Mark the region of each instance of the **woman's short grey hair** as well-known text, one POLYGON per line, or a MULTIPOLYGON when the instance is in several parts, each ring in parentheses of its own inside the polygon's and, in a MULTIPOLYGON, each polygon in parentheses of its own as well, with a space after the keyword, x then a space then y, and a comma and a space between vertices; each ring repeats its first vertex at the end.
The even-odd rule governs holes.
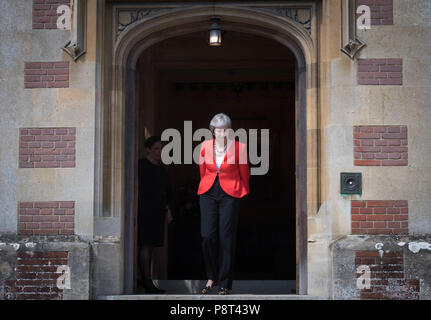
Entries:
POLYGON ((219 127, 226 126, 229 128, 231 128, 232 124, 231 119, 227 115, 223 113, 219 113, 214 116, 210 122, 209 129, 210 129, 212 133, 214 133, 214 129, 219 127))

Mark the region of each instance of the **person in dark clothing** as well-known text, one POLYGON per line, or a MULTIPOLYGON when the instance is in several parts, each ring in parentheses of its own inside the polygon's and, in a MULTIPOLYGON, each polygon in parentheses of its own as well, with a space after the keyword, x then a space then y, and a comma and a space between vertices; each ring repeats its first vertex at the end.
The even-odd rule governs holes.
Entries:
POLYGON ((151 278, 151 264, 153 248, 163 246, 165 225, 166 220, 170 223, 173 219, 170 208, 172 207, 172 193, 170 179, 166 169, 161 162, 161 152, 163 144, 159 136, 152 136, 146 140, 145 145, 148 152, 147 157, 139 160, 138 169, 138 234, 139 260, 141 276, 142 280, 141 284, 145 287, 147 293, 163 293, 165 290, 160 289, 155 286, 151 278))

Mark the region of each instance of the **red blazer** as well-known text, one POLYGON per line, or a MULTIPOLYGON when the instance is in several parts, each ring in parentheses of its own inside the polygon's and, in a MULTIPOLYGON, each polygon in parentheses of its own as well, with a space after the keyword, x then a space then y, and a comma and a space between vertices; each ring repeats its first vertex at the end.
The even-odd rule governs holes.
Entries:
MULTIPOLYGON (((249 193, 249 180, 250 172, 248 160, 246 144, 234 140, 227 151, 218 173, 220 185, 223 190, 232 197, 241 198, 249 193)), ((199 162, 200 172, 200 182, 197 193, 199 195, 204 193, 210 189, 214 182, 217 175, 217 169, 213 147, 214 138, 211 140, 206 140, 201 143, 199 162)))

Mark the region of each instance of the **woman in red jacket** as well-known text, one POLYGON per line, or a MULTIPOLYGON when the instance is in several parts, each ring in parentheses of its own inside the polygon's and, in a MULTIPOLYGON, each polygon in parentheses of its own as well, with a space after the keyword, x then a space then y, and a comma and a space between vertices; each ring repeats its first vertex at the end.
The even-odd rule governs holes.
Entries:
POLYGON ((232 287, 233 268, 236 244, 236 234, 240 208, 241 198, 249 193, 249 168, 246 144, 237 141, 226 133, 231 131, 231 119, 226 115, 221 113, 214 116, 210 123, 210 129, 215 137, 210 140, 206 140, 201 143, 199 163, 201 178, 197 193, 200 197, 202 247, 208 280, 201 292, 205 294, 218 284, 219 286, 218 294, 228 294, 232 287))

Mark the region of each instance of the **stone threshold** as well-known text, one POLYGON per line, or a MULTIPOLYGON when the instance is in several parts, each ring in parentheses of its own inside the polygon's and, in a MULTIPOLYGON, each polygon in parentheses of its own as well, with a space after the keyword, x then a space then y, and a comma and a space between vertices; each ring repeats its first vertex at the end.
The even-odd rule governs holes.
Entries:
POLYGON ((134 295, 114 295, 98 296, 95 300, 328 300, 328 298, 324 297, 306 295, 284 294, 231 294, 227 295, 207 294, 204 295, 200 294, 138 294, 134 295))

